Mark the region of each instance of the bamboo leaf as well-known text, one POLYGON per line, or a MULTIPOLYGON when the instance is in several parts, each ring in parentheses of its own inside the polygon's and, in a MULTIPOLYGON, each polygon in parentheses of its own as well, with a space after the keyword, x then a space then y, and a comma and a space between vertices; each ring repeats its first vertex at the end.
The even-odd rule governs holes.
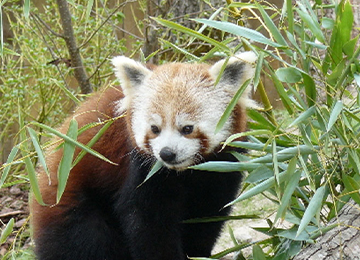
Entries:
POLYGON ((27 127, 28 133, 29 131, 30 137, 31 139, 36 152, 37 152, 38 159, 44 170, 47 175, 48 175, 50 181, 50 173, 49 173, 45 158, 44 154, 38 139, 37 136, 36 132, 31 128, 27 127))
POLYGON ((160 24, 162 24, 162 25, 175 30, 189 35, 197 38, 204 41, 209 43, 221 49, 222 50, 228 50, 229 48, 224 44, 211 38, 204 35, 198 32, 185 27, 180 25, 173 22, 158 18, 151 18, 160 24))
POLYGON ((343 104, 341 100, 337 101, 332 111, 331 111, 327 127, 327 132, 329 132, 337 120, 343 108, 343 104))
MULTIPOLYGON (((57 198, 57 202, 58 204, 64 192, 71 169, 71 167, 75 151, 75 145, 73 142, 65 141, 63 149, 63 156, 59 164, 58 169, 58 177, 57 198)), ((77 140, 78 130, 78 124, 76 120, 72 119, 69 126, 66 136, 73 140, 77 140)))
POLYGON ((111 164, 116 165, 116 163, 111 162, 111 161, 99 153, 83 144, 75 140, 74 140, 68 136, 48 126, 37 122, 33 122, 32 124, 42 128, 61 138, 70 143, 72 143, 78 147, 82 149, 96 157, 107 162, 111 164))
POLYGON ((360 184, 353 178, 345 174, 343 174, 342 179, 344 182, 345 187, 348 191, 351 197, 354 201, 360 205, 360 193, 359 195, 360 188, 360 184))
POLYGON ((4 229, 2 230, 0 238, 0 245, 6 242, 7 237, 12 233, 14 224, 14 218, 11 218, 4 229))
POLYGON ((307 208, 306 209, 302 219, 301 220, 297 233, 297 237, 298 236, 302 233, 313 218, 316 214, 318 212, 321 210, 322 202, 325 194, 326 186, 321 186, 321 187, 317 189, 307 208))
POLYGON ((283 82, 290 83, 296 83, 300 81, 301 81, 302 77, 301 73, 295 68, 293 67, 287 67, 285 68, 279 68, 275 73, 279 80, 283 82))
POLYGON ((89 0, 87 3, 85 17, 85 18, 87 21, 90 16, 91 11, 94 3, 94 0, 89 0))
MULTIPOLYGON (((243 200, 250 198, 267 190, 275 186, 275 176, 273 176, 262 182, 258 184, 252 188, 246 191, 233 201, 227 204, 225 207, 231 206, 232 205, 243 200)), ((281 183, 285 180, 286 172, 287 171, 284 171, 279 174, 279 183, 281 183)))
POLYGON ((155 174, 163 167, 163 163, 161 161, 157 160, 155 164, 153 166, 150 171, 147 175, 145 179, 138 187, 139 187, 145 183, 147 181, 155 174))
POLYGON ((296 172, 289 172, 289 176, 290 174, 291 176, 289 183, 286 186, 283 196, 281 199, 280 205, 277 211, 277 213, 274 222, 276 223, 279 218, 284 218, 285 216, 286 210, 290 202, 293 193, 298 185, 301 175, 301 170, 295 171, 296 168, 291 168, 296 172))
POLYGON ((22 116, 22 112, 20 108, 20 105, 18 103, 18 111, 20 131, 20 138, 21 144, 20 146, 21 152, 24 158, 25 167, 27 172, 30 183, 30 186, 33 193, 37 201, 40 205, 45 205, 42 198, 37 179, 37 176, 35 168, 31 159, 29 156, 28 151, 26 132, 24 128, 24 121, 22 116))
POLYGON ((239 171, 250 170, 248 171, 254 170, 263 165, 263 164, 258 163, 240 162, 232 162, 214 161, 210 161, 208 162, 207 162, 189 167, 191 169, 205 171, 226 172, 234 172, 239 171))
POLYGON ((215 133, 217 133, 221 130, 225 123, 227 121, 231 114, 239 99, 244 92, 248 86, 251 80, 252 79, 247 79, 238 90, 234 96, 225 110, 218 123, 215 130, 215 133))
MULTIPOLYGON (((87 147, 91 148, 100 138, 111 125, 114 121, 110 121, 106 123, 97 133, 86 145, 87 147)), ((82 149, 76 158, 73 163, 73 167, 86 155, 87 151, 82 149)))
POLYGON ((262 250, 260 246, 255 244, 252 249, 253 259, 256 260, 265 260, 267 259, 264 252, 262 250))
POLYGON ((308 119, 310 119, 312 115, 316 112, 316 108, 317 107, 313 106, 311 107, 307 110, 298 116, 289 126, 289 128, 290 128, 303 122, 308 119))
POLYGON ((270 40, 262 34, 257 31, 247 28, 239 26, 229 22, 218 21, 214 21, 203 19, 195 19, 197 22, 205 24, 209 26, 220 30, 226 32, 249 39, 256 42, 272 46, 273 47, 285 47, 281 45, 274 42, 270 40))
POLYGON ((10 170, 11 166, 12 163, 19 150, 19 149, 18 145, 17 145, 13 147, 11 151, 5 164, 6 165, 3 170, 3 172, 1 176, 0 183, 0 190, 3 185, 4 184, 10 170))
POLYGON ((222 147, 222 149, 230 143, 234 141, 236 139, 241 138, 239 137, 250 136, 267 135, 271 136, 272 135, 272 131, 268 130, 261 129, 259 130, 253 130, 240 133, 231 135, 224 143, 222 147))
POLYGON ((24 0, 24 6, 23 8, 24 16, 27 20, 29 18, 30 10, 30 0, 24 0))

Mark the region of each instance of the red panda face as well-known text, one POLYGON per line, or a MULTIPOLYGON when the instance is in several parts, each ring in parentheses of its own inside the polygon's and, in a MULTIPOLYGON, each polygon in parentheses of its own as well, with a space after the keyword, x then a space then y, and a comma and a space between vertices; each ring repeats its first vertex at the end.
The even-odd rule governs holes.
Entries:
MULTIPOLYGON (((203 157, 211 153, 228 137, 234 132, 234 124, 237 118, 231 117, 219 133, 215 133, 216 126, 231 99, 243 82, 251 77, 253 73, 252 64, 257 57, 252 53, 242 53, 242 57, 231 58, 227 64, 218 84, 213 86, 225 61, 219 62, 212 66, 204 64, 191 64, 173 63, 160 66, 151 71, 133 60, 123 57, 117 57, 113 59, 116 74, 121 82, 125 98, 118 103, 117 112, 119 114, 127 110, 132 134, 138 148, 145 152, 153 155, 167 167, 172 169, 181 170, 200 161, 203 157)), ((240 105, 244 108, 250 104, 247 91, 239 101, 240 105)))

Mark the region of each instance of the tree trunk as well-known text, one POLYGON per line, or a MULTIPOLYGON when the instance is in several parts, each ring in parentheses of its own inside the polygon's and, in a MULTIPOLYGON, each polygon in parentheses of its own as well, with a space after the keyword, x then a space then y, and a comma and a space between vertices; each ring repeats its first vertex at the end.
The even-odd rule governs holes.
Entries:
POLYGON ((337 227, 329 231, 317 240, 316 243, 305 248, 292 260, 341 260, 356 260, 360 259, 360 208, 358 204, 353 201, 349 201, 340 212, 337 218, 333 219, 329 224, 330 225, 338 223, 337 227))

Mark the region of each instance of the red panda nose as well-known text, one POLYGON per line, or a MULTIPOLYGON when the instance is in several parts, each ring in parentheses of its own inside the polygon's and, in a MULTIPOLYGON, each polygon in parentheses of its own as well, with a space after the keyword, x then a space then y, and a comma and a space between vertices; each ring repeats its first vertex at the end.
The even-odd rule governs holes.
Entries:
POLYGON ((165 162, 166 162, 170 163, 174 161, 176 157, 176 155, 169 147, 166 147, 162 148, 159 155, 160 155, 161 159, 165 162))

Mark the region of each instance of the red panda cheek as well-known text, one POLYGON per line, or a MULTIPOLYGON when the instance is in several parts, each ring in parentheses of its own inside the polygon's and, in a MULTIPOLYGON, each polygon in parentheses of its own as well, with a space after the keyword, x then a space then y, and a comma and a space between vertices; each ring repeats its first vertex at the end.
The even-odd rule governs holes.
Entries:
POLYGON ((193 139, 198 139, 200 142, 200 152, 201 154, 205 154, 209 147, 209 143, 208 138, 205 134, 198 130, 188 136, 193 139))

